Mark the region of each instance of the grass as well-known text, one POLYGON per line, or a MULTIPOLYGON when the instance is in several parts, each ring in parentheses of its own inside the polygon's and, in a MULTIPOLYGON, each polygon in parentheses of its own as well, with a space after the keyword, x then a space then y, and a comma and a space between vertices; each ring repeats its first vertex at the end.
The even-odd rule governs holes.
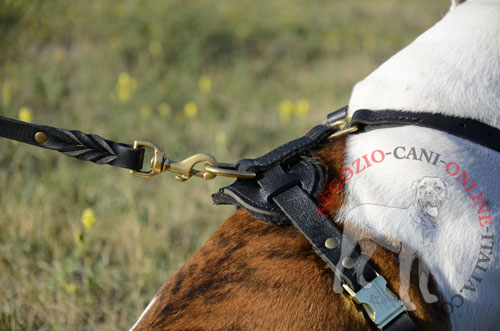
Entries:
MULTIPOLYGON (((124 1, 0 0, 0 115, 97 134, 112 140, 131 143, 135 139, 151 140, 163 147, 172 159, 179 160, 196 152, 211 152, 221 161, 234 161, 244 157, 255 157, 307 131, 329 112, 346 104, 353 85, 439 19, 449 6, 448 0, 398 1, 328 1, 313 0, 239 1, 124 1)), ((181 185, 169 174, 148 180, 132 177, 124 170, 82 162, 29 146, 0 140, 0 330, 120 330, 130 327, 157 290, 233 211, 233 207, 212 207, 209 195, 230 182, 221 178, 207 183, 195 178, 181 185)))

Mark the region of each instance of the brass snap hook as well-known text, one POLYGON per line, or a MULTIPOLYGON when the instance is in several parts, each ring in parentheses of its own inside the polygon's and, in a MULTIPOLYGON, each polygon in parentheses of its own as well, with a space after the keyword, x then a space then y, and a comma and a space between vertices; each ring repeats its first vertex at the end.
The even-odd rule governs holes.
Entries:
POLYGON ((177 173, 176 179, 182 182, 187 181, 192 175, 202 178, 206 180, 210 180, 216 177, 216 174, 211 173, 205 170, 198 170, 194 169, 195 165, 202 162, 205 162, 205 166, 212 166, 217 167, 217 162, 213 156, 209 154, 200 153, 191 156, 182 161, 178 162, 172 161, 166 159, 163 164, 163 171, 168 171, 172 172, 177 173))
POLYGON ((218 176, 238 178, 252 178, 257 175, 252 172, 240 171, 236 170, 234 165, 223 164, 219 164, 212 155, 204 153, 195 154, 179 162, 172 161, 165 157, 165 153, 155 144, 148 141, 134 141, 134 150, 141 147, 153 149, 153 156, 151 160, 151 168, 149 171, 139 170, 131 170, 130 174, 140 177, 149 178, 157 175, 163 172, 169 171, 177 174, 176 179, 183 182, 194 176, 202 178, 206 180, 210 180, 218 176), (204 163, 202 170, 194 169, 198 163, 204 163))

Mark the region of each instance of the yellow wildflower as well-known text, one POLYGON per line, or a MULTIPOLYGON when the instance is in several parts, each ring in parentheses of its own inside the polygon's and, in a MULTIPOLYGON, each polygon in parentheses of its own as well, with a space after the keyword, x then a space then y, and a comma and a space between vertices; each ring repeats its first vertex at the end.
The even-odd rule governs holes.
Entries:
POLYGON ((300 99, 296 104, 295 114, 300 117, 306 117, 309 113, 310 109, 310 105, 308 100, 304 99, 300 99))
POLYGON ((191 118, 195 117, 197 115, 198 111, 198 107, 195 102, 191 102, 193 101, 186 103, 186 105, 184 107, 184 113, 186 117, 191 118))
POLYGON ((282 21, 287 24, 290 24, 296 21, 296 15, 293 11, 289 10, 286 10, 282 12, 280 16, 281 16, 282 21))
POLYGON ((236 27, 235 32, 236 36, 240 39, 243 39, 247 37, 250 33, 250 28, 249 26, 245 24, 241 24, 236 27))
POLYGON ((20 121, 22 121, 30 123, 32 122, 33 114, 31 109, 27 107, 21 107, 18 113, 18 117, 20 121))
POLYGON ((77 284, 72 282, 65 285, 65 289, 68 294, 71 295, 75 294, 76 292, 80 290, 80 286, 77 284))
POLYGON ((118 81, 116 87, 117 92, 119 101, 123 103, 126 103, 130 99, 132 92, 136 89, 137 83, 138 82, 127 73, 125 72, 124 72, 119 75, 118 81))
POLYGON ((162 46, 160 42, 156 41, 153 41, 149 43, 149 51, 153 57, 156 57, 160 55, 162 51, 162 46))
POLYGON ((165 116, 166 117, 170 116, 171 112, 171 108, 169 104, 165 103, 160 103, 158 107, 158 112, 161 116, 165 116))
POLYGON ((279 105, 279 111, 281 120, 285 123, 289 123, 290 122, 293 110, 293 104, 290 100, 286 99, 282 101, 281 101, 279 105))
POLYGON ((158 36, 161 30, 160 26, 156 23, 152 23, 148 25, 148 30, 149 34, 151 37, 155 37, 158 36))
POLYGON ((212 84, 210 77, 206 75, 202 75, 200 78, 199 83, 199 87, 202 92, 205 93, 209 92, 211 90, 212 84))
POLYGON ((373 51, 376 47, 376 39, 373 34, 369 33, 363 36, 363 44, 364 48, 370 51, 373 51))
POLYGON ((142 106, 140 110, 140 115, 141 119, 145 121, 149 119, 150 118, 152 114, 152 110, 150 106, 144 105, 146 106, 142 106))
POLYGON ((40 16, 40 21, 45 25, 50 24, 52 20, 52 11, 45 11, 38 14, 39 18, 40 16))
POLYGON ((92 209, 90 208, 85 208, 82 213, 81 220, 86 230, 89 231, 92 227, 94 224, 96 220, 95 215, 92 209))
POLYGON ((4 82, 2 88, 2 97, 3 103, 6 107, 7 106, 10 104, 11 100, 11 88, 9 83, 8 82, 4 82))
POLYGON ((343 39, 341 30, 337 28, 338 29, 333 29, 329 31, 325 37, 325 41, 330 48, 335 51, 340 51, 342 46, 341 42, 343 39))
POLYGON ((113 14, 117 17, 115 18, 119 18, 123 16, 125 12, 125 3, 120 3, 115 6, 114 7, 113 14))
POLYGON ((224 18, 228 21, 232 22, 232 21, 236 20, 237 16, 237 15, 236 11, 231 9, 224 13, 224 18))
POLYGON ((66 17, 70 20, 74 18, 77 13, 77 10, 76 5, 70 5, 66 10, 66 17))
POLYGON ((53 52, 52 56, 54 61, 57 62, 59 62, 64 59, 66 54, 64 48, 60 47, 57 47, 53 52))

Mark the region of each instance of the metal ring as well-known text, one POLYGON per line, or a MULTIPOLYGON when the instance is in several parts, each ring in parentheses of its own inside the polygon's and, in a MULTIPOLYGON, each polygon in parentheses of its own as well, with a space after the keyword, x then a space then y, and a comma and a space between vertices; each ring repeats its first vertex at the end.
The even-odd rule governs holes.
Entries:
POLYGON ((231 170, 218 167, 209 165, 208 164, 204 166, 205 171, 212 173, 218 176, 228 177, 235 178, 255 178, 256 174, 257 173, 243 171, 231 170))

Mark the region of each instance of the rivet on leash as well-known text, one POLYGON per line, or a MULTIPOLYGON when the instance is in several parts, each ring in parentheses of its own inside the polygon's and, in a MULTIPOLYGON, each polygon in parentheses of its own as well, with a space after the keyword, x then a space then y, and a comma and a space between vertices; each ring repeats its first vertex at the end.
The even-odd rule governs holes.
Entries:
POLYGON ((325 242, 325 247, 331 250, 335 249, 338 245, 338 243, 336 239, 334 238, 328 238, 325 242))
POLYGON ((45 133, 41 132, 36 132, 34 138, 37 143, 42 144, 46 143, 47 141, 47 137, 45 133))
POLYGON ((348 257, 347 257, 343 259, 342 264, 345 269, 352 269, 354 266, 354 260, 352 258, 348 257))

